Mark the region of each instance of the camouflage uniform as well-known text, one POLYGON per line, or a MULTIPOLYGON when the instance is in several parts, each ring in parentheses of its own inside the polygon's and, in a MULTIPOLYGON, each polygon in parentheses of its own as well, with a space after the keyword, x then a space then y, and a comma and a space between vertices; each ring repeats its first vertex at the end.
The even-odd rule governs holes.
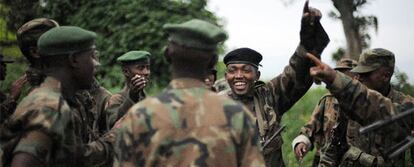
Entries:
POLYGON ((220 96, 206 89, 204 85, 201 81, 193 79, 176 79, 171 82, 168 88, 159 95, 155 97, 150 97, 133 106, 121 121, 122 125, 117 136, 117 140, 115 146, 119 161, 115 166, 168 166, 264 166, 264 162, 261 155, 255 135, 255 127, 251 115, 249 115, 247 109, 224 96, 220 96))
POLYGON ((330 133, 336 122, 337 118, 337 114, 339 109, 339 105, 337 100, 330 94, 325 94, 320 100, 318 104, 315 108, 309 121, 305 126, 301 128, 300 136, 299 136, 293 140, 292 145, 295 150, 295 146, 301 142, 305 143, 308 147, 308 150, 313 149, 314 145, 316 146, 316 151, 315 156, 313 162, 313 166, 317 166, 319 162, 320 150, 322 146, 324 146, 325 142, 330 140, 330 133))
MULTIPOLYGON (((341 73, 337 73, 334 83, 328 87, 331 92, 338 100, 340 102, 341 112, 345 113, 349 119, 354 121, 363 126, 372 123, 377 120, 383 119, 391 115, 395 115, 399 112, 414 106, 412 102, 403 100, 401 104, 393 103, 390 99, 383 96, 377 92, 369 89, 359 82, 355 80, 353 80, 341 73)), ((384 152, 388 148, 400 141, 404 138, 408 130, 406 124, 394 124, 382 129, 374 134, 369 134, 375 136, 367 138, 374 142, 369 145, 363 147, 371 147, 367 152, 377 156, 382 156, 384 152)), ((387 166, 404 166, 404 154, 392 160, 388 160, 382 165, 387 166)), ((379 161, 383 161, 383 157, 374 157, 379 161)), ((411 98, 400 94, 403 99, 409 99, 411 98)), ((354 157, 356 161, 360 157, 354 157)))
MULTIPOLYGON (((95 139, 90 122, 93 122, 94 117, 92 117, 75 97, 64 97, 62 87, 62 83, 53 77, 47 77, 44 82, 25 97, 18 106, 15 112, 0 130, 0 161, 2 165, 7 166, 12 162, 12 158, 16 155, 25 155, 19 153, 24 153, 28 154, 46 166, 91 166, 102 163, 109 159, 109 147, 99 140, 89 144, 87 144, 95 139)), ((50 54, 50 56, 63 56, 69 52, 74 53, 81 51, 92 51, 96 37, 95 33, 84 30, 78 27, 66 26, 51 29, 40 37, 38 44, 40 50, 42 54, 50 54), (53 45, 58 42, 61 45, 53 45)), ((92 64, 87 64, 90 70, 92 64)), ((86 75, 91 75, 91 69, 86 75)), ((86 78, 83 82, 87 82, 86 78)))
MULTIPOLYGON (((108 122, 107 122, 109 130, 115 123, 118 120, 127 112, 129 108, 133 106, 136 102, 130 98, 129 94, 129 90, 128 86, 124 86, 123 90, 120 92, 112 95, 109 99, 107 103, 107 110, 106 108, 108 122)), ((139 99, 137 102, 143 100, 146 96, 143 90, 139 94, 139 99)))
MULTIPOLYGON (((300 143, 306 144, 309 150, 313 149, 314 145, 316 146, 316 151, 312 166, 317 166, 319 162, 320 156, 321 147, 324 146, 325 142, 328 141, 331 136, 331 131, 335 124, 337 120, 337 113, 339 113, 339 106, 338 102, 332 94, 328 93, 321 98, 318 104, 313 111, 311 118, 301 129, 300 135, 293 140, 292 145, 294 151, 296 146, 296 145, 300 143)), ((358 64, 355 60, 343 58, 338 62, 334 70, 350 70, 358 64)))
MULTIPOLYGON (((202 81, 205 76, 195 77, 191 75, 203 73, 205 69, 199 67, 194 73, 182 74, 178 78, 176 73, 172 73, 175 77, 164 91, 155 97, 149 97, 134 105, 128 112, 114 127, 119 128, 115 145, 116 159, 115 166, 237 166, 265 166, 258 144, 255 127, 251 116, 245 107, 227 97, 218 95, 207 89, 202 81)), ((169 43, 166 54, 173 65, 173 71, 187 69, 182 66, 175 64, 179 61, 187 62, 191 61, 200 53, 203 60, 203 65, 207 65, 208 57, 214 55, 218 43, 224 41, 227 37, 224 31, 215 25, 201 20, 194 19, 180 24, 167 24, 163 27, 169 34, 169 43), (174 59, 178 56, 182 59, 174 59)))
MULTIPOLYGON (((255 82, 254 91, 245 95, 239 97, 231 91, 227 91, 227 95, 233 99, 241 102, 247 106, 247 108, 256 116, 261 142, 263 143, 269 140, 272 135, 280 128, 280 122, 283 115, 287 111, 305 94, 312 84, 313 82, 312 78, 309 73, 309 69, 314 64, 306 58, 306 53, 311 52, 318 56, 321 54, 329 42, 329 38, 321 24, 318 16, 313 15, 312 13, 321 13, 316 9, 312 8, 313 12, 308 13, 303 15, 301 22, 300 39, 300 44, 289 61, 289 65, 285 67, 283 73, 272 79, 270 82, 266 83, 259 81, 255 82), (313 19, 308 19, 311 17, 317 17, 313 19)), ((281 134, 271 141, 269 145, 263 151, 267 166, 284 166, 281 147, 283 142, 282 141, 281 134)), ((306 2, 304 12, 310 11, 306 2)), ((243 57, 249 56, 242 53, 238 56, 243 57)), ((237 58, 233 62, 241 62, 237 58)), ((251 63, 240 63, 243 64, 253 64, 251 63)), ((227 66, 229 64, 225 62, 227 66)))
POLYGON ((111 97, 111 93, 107 90, 101 86, 100 87, 99 83, 95 80, 92 88, 88 90, 84 90, 80 92, 77 93, 77 98, 87 111, 89 117, 93 118, 89 124, 90 127, 92 127, 92 131, 94 138, 95 139, 96 139, 101 136, 109 130, 110 128, 107 127, 107 124, 108 120, 105 108, 110 97, 111 97))
POLYGON ((108 127, 111 128, 117 120, 121 118, 133 104, 142 100, 146 97, 145 93, 143 89, 139 90, 135 90, 137 86, 133 86, 134 78, 138 76, 142 79, 143 78, 145 79, 144 86, 146 86, 150 72, 149 66, 150 64, 150 58, 151 54, 149 52, 141 50, 134 50, 126 53, 117 58, 117 62, 121 64, 123 69, 123 73, 126 79, 126 83, 122 91, 118 93, 113 95, 109 100, 107 105, 108 123, 108 127))
MULTIPOLYGON (((291 58, 288 66, 286 66, 282 74, 274 78, 268 83, 257 81, 254 88, 255 90, 253 94, 242 97, 237 96, 229 89, 226 94, 233 99, 241 102, 246 105, 249 110, 255 115, 258 123, 260 135, 262 141, 268 140, 280 127, 280 122, 283 114, 287 111, 303 96, 313 83, 308 71, 312 63, 305 57, 306 50, 300 45, 291 58)), ((284 167, 281 147, 283 143, 281 136, 279 134, 263 152, 266 160, 275 164, 272 165, 280 165, 284 167)))
MULTIPOLYGON (((391 165, 404 166, 404 154, 400 155, 399 157, 384 163, 382 155, 387 148, 389 148, 399 140, 394 141, 391 139, 384 136, 384 133, 375 133, 373 132, 362 136, 359 132, 362 122, 366 124, 366 120, 362 118, 356 119, 357 117, 350 115, 351 120, 347 120, 346 137, 346 141, 350 148, 347 152, 345 152, 340 163, 336 162, 329 162, 336 158, 331 157, 340 157, 339 152, 331 152, 327 152, 325 156, 321 161, 321 165, 328 164, 338 164, 341 166, 371 166, 376 160, 378 165, 384 165, 388 166, 391 165)), ((394 67, 394 57, 392 53, 388 51, 379 49, 375 49, 373 50, 369 50, 361 55, 360 62, 356 68, 356 72, 365 70, 369 67, 371 71, 376 69, 371 67, 380 65, 394 67), (390 57, 386 57, 387 54, 391 55, 390 57), (360 68, 365 65, 367 68, 360 68)), ((395 104, 400 104, 403 106, 414 106, 414 100, 413 98, 391 88, 386 98, 395 104)), ((401 125, 404 129, 410 126, 403 121, 401 125)), ((382 104, 378 103, 370 104, 371 105, 380 105, 376 107, 381 107, 382 104)), ((363 103, 366 101, 360 101, 357 103, 363 103)), ((341 105, 346 105, 347 103, 341 105)))
MULTIPOLYGON (((40 87, 33 90, 28 96, 24 98, 18 106, 15 113, 10 117, 10 121, 7 122, 1 132, 0 146, 4 153, 2 161, 6 167, 11 162, 12 154, 23 152, 31 155, 49 166, 91 166, 83 160, 84 145, 92 140, 91 132, 91 128, 87 123, 89 118, 82 106, 76 106, 77 102, 70 102, 64 99, 60 92, 61 92, 60 82, 53 78, 47 77, 40 87)), ((90 149, 104 149, 94 144, 90 149)))

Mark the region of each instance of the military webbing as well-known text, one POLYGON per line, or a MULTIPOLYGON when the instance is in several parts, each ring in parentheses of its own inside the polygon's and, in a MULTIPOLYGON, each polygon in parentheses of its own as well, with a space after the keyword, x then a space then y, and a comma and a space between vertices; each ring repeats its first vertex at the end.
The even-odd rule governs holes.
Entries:
POLYGON ((264 119, 264 115, 261 115, 265 113, 261 112, 263 109, 259 101, 259 98, 256 92, 254 99, 254 111, 256 115, 256 120, 258 125, 260 137, 261 137, 262 142, 264 142, 267 128, 267 124, 264 119))

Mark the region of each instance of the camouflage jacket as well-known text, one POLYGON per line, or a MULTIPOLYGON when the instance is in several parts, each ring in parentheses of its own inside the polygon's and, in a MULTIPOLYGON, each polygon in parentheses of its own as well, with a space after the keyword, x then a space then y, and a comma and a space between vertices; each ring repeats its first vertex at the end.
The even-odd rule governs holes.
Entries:
POLYGON ((320 149, 325 143, 325 142, 329 140, 332 129, 336 123, 338 110, 339 110, 339 106, 338 102, 332 94, 325 94, 320 100, 318 104, 313 111, 312 115, 310 119, 301 129, 300 135, 292 141, 293 150, 297 143, 304 142, 308 147, 308 149, 312 149, 315 145, 317 149, 316 151, 316 155, 320 155, 320 149))
POLYGON ((83 90, 77 93, 76 96, 77 98, 84 107, 88 113, 89 117, 92 117, 91 122, 89 122, 89 126, 92 127, 92 131, 95 137, 95 140, 99 137, 106 133, 109 129, 107 125, 108 120, 105 108, 110 97, 111 97, 111 93, 109 91, 102 87, 96 82, 92 88, 88 90, 83 90))
MULTIPOLYGON (((389 116, 394 115, 401 111, 414 106, 411 97, 402 94, 395 91, 390 91, 389 98, 382 96, 378 91, 371 90, 359 82, 350 78, 337 71, 337 75, 333 83, 327 87, 338 100, 341 108, 341 112, 345 113, 350 120, 355 122, 348 125, 347 141, 352 145, 358 146, 361 151, 366 152, 377 158, 383 159, 381 156, 392 146, 403 140, 410 128, 404 121, 385 127, 380 130, 368 135, 368 137, 362 137, 358 136, 356 127, 363 126, 373 123, 375 121, 383 119, 389 116)), ((404 155, 403 155, 391 160, 385 160, 384 165, 387 166, 404 166, 404 155)), ((347 161, 346 159, 342 159, 342 161, 347 161)))
MULTIPOLYGON (((302 46, 299 46, 289 61, 289 65, 285 67, 283 73, 274 78, 269 83, 256 82, 254 94, 243 97, 239 97, 230 91, 227 94, 233 99, 241 102, 246 105, 251 112, 256 116, 259 130, 260 138, 262 142, 268 140, 280 127, 281 116, 287 111, 305 94, 312 84, 312 79, 309 73, 309 68, 314 64, 305 57, 306 51, 302 46)), ((283 142, 281 136, 276 137, 263 152, 267 162, 273 162, 268 166, 284 166, 283 161, 281 147, 283 142)))
MULTIPOLYGON (((47 77, 40 87, 35 89, 19 103, 16 110, 7 122, 0 130, 0 144, 3 154, 0 158, 4 166, 8 166, 11 161, 14 154, 23 152, 32 155, 47 166, 92 166, 91 164, 89 155, 84 154, 85 151, 99 152, 95 150, 106 151, 99 143, 90 145, 86 145, 91 139, 91 128, 88 124, 90 118, 87 115, 83 107, 76 102, 69 101, 62 96, 61 91, 61 83, 52 77, 47 77)), ((102 160, 109 157, 101 158, 93 157, 102 160)))
POLYGON ((172 80, 169 86, 161 93, 155 97, 148 98, 133 106, 128 112, 115 126, 115 128, 120 127, 118 131, 115 147, 117 158, 115 166, 224 166, 228 167, 235 166, 264 166, 264 161, 258 146, 256 129, 253 122, 253 118, 243 106, 224 96, 218 95, 206 89, 203 83, 197 80, 186 78, 172 80))
POLYGON ((16 108, 17 104, 16 101, 13 100, 7 97, 7 95, 1 92, 0 93, 0 124, 1 124, 13 113, 16 108))
POLYGON ((107 125, 109 129, 112 128, 116 121, 120 119, 128 110, 131 107, 136 103, 144 99, 146 96, 145 92, 143 91, 140 92, 138 101, 136 102, 130 98, 129 93, 129 88, 126 86, 124 86, 123 90, 120 92, 112 95, 109 99, 107 103, 106 109, 107 115, 107 121, 108 119, 107 125))

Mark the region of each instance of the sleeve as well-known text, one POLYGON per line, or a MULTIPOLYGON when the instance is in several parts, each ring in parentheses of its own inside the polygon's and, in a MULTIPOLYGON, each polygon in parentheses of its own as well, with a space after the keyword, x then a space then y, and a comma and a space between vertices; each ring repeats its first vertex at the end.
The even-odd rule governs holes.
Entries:
POLYGON ((128 109, 132 107, 135 103, 132 99, 127 96, 120 94, 113 94, 108 101, 108 103, 106 111, 108 119, 107 120, 108 125, 108 129, 110 129, 114 126, 115 122, 125 114, 128 110, 128 109))
POLYGON ((130 109, 124 117, 116 123, 115 128, 117 129, 115 142, 114 146, 115 156, 114 162, 114 166, 144 166, 145 162, 145 158, 144 150, 146 145, 148 145, 151 140, 152 136, 155 132, 152 128, 151 122, 149 116, 144 108, 140 108, 138 106, 130 109), (139 109, 141 112, 133 112, 139 109))
POLYGON ((85 145, 83 152, 83 159, 86 164, 89 164, 85 166, 109 166, 113 163, 113 159, 111 158, 115 155, 113 155, 113 144, 115 141, 116 129, 113 129, 107 133, 102 137, 97 140, 92 142, 85 145))
POLYGON ((274 97, 275 105, 274 107, 278 109, 279 114, 281 115, 287 111, 305 94, 312 84, 313 82, 312 78, 309 73, 309 69, 313 64, 306 56, 306 50, 303 46, 299 45, 295 52, 289 61, 289 65, 285 67, 283 73, 272 79, 267 85, 271 90, 274 97))
POLYGON ((385 97, 378 92, 373 90, 369 89, 361 83, 356 80, 352 80, 351 78, 340 72, 338 72, 332 84, 327 86, 330 91, 337 99, 340 105, 341 111, 345 113, 349 118, 355 121, 364 126, 398 113, 399 108, 402 107, 397 104, 392 103, 391 99, 385 97))
MULTIPOLYGON (((30 154, 42 162, 46 162, 51 157, 54 150, 56 146, 62 146, 63 144, 64 137, 70 136, 70 134, 64 134, 67 133, 66 129, 70 121, 70 111, 67 105, 63 105, 62 98, 58 104, 56 101, 56 105, 44 105, 41 107, 35 107, 41 104, 42 100, 37 100, 40 104, 28 104, 26 103, 16 109, 16 113, 12 115, 11 122, 13 122, 15 127, 21 126, 22 135, 15 148, 13 151, 13 154, 21 153, 22 152, 30 154), (33 109, 29 107, 34 106, 33 109)), ((52 99, 42 99, 45 100, 52 100, 48 101, 54 104, 52 99)))
POLYGON ((322 97, 317 106, 315 106, 310 119, 301 129, 300 134, 297 138, 294 139, 294 142, 292 142, 292 147, 294 148, 298 143, 302 142, 306 144, 307 144, 308 148, 311 149, 313 148, 313 143, 316 141, 321 140, 324 136, 323 137, 324 119, 324 114, 325 106, 328 96, 323 96, 325 97, 322 97))

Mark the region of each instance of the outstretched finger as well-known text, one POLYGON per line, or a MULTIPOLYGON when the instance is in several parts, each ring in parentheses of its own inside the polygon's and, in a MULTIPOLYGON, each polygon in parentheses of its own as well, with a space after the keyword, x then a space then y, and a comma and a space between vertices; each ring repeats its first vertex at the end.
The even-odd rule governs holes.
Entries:
POLYGON ((304 5, 303 12, 304 13, 308 13, 310 11, 309 8, 309 0, 306 0, 304 5))
POLYGON ((323 67, 323 64, 317 57, 310 53, 306 53, 306 56, 312 61, 317 65, 315 66, 323 67))

